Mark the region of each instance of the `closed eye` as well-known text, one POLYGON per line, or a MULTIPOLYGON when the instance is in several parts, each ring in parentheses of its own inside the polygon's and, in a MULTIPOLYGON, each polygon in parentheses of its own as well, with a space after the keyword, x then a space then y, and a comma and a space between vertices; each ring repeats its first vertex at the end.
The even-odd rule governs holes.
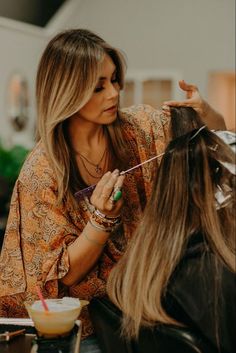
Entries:
MULTIPOLYGON (((100 85, 96 87, 94 91, 96 93, 100 92, 101 91, 105 88, 103 85, 100 85)), ((116 77, 115 77, 111 79, 111 83, 113 84, 118 82, 118 78, 116 77)))
POLYGON ((96 87, 94 91, 96 93, 101 91, 105 88, 103 86, 101 87, 96 87))

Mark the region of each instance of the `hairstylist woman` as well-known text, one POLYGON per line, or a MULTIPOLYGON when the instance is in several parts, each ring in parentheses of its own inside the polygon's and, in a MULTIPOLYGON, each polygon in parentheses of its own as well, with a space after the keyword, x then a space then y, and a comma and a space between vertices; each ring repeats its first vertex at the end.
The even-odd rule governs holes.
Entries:
MULTIPOLYGON (((0 262, 0 316, 22 316, 26 314, 23 302, 36 299, 35 285, 38 285, 46 298, 55 298, 67 295, 87 300, 104 294, 108 274, 123 253, 135 229, 149 197, 152 184, 152 172, 157 163, 153 162, 136 169, 124 178, 118 171, 126 170, 162 152, 169 140, 168 131, 169 118, 151 107, 143 105, 135 106, 123 110, 119 110, 119 93, 124 83, 124 60, 120 52, 95 34, 87 30, 77 29, 61 32, 48 43, 40 61, 37 74, 36 92, 38 115, 38 130, 39 140, 25 162, 14 188, 7 227, 0 262), (78 199, 74 195, 78 191, 96 183, 96 189, 90 194, 78 199)), ((201 110, 206 121, 212 110, 200 97, 197 88, 187 88, 187 102, 195 108, 201 110)), ((82 315, 84 337, 91 335, 93 331, 86 309, 82 315)), ((224 120, 216 115, 216 120, 210 127, 220 127, 224 120)))

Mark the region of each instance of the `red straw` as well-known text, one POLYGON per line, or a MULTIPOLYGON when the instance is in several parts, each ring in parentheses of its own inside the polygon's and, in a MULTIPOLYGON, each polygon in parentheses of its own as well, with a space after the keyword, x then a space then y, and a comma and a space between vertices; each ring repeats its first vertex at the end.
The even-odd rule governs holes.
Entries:
POLYGON ((36 289, 38 296, 42 303, 42 305, 45 311, 49 311, 48 305, 47 304, 45 300, 39 287, 37 286, 36 285, 36 289))

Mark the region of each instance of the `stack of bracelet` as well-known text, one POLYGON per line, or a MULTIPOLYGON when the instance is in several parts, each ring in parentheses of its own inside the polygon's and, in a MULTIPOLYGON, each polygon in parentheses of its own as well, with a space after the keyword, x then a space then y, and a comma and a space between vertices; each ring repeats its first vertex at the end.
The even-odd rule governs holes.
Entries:
POLYGON ((111 232, 115 230, 116 227, 120 225, 121 221, 121 216, 114 217, 108 216, 100 212, 99 210, 95 209, 89 221, 92 226, 97 229, 101 231, 107 232, 111 232))

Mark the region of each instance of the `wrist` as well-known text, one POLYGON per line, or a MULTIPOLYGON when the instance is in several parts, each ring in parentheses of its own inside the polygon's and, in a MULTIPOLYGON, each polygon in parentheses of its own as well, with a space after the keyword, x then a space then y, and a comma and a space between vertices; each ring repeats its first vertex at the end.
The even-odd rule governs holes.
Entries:
POLYGON ((199 114, 204 123, 205 124, 206 124, 209 129, 214 130, 226 130, 226 125, 223 116, 218 112, 211 107, 206 101, 202 100, 202 105, 200 109, 199 107, 199 114))
POLYGON ((209 104, 204 100, 202 100, 202 103, 200 109, 199 108, 200 112, 199 110, 200 116, 203 120, 204 119, 208 116, 209 112, 209 104))
POLYGON ((108 229, 111 231, 113 231, 116 227, 120 225, 121 221, 121 217, 120 215, 114 216, 108 216, 104 214, 97 209, 95 209, 91 216, 90 221, 95 224, 103 228, 104 229, 108 229))
POLYGON ((100 247, 104 247, 106 245, 107 241, 109 238, 111 230, 107 229, 105 229, 102 227, 94 223, 89 219, 89 220, 86 226, 81 234, 85 238, 87 242, 91 242, 90 243, 100 247))
POLYGON ((107 239, 104 240, 106 241, 98 241, 97 238, 92 237, 89 235, 88 234, 85 230, 83 233, 82 233, 88 242, 93 243, 93 244, 98 246, 100 247, 104 247, 106 245, 107 239))
POLYGON ((96 222, 94 219, 90 218, 88 222, 93 228, 94 229, 99 232, 101 232, 110 233, 113 229, 113 227, 107 226, 102 225, 96 222))

